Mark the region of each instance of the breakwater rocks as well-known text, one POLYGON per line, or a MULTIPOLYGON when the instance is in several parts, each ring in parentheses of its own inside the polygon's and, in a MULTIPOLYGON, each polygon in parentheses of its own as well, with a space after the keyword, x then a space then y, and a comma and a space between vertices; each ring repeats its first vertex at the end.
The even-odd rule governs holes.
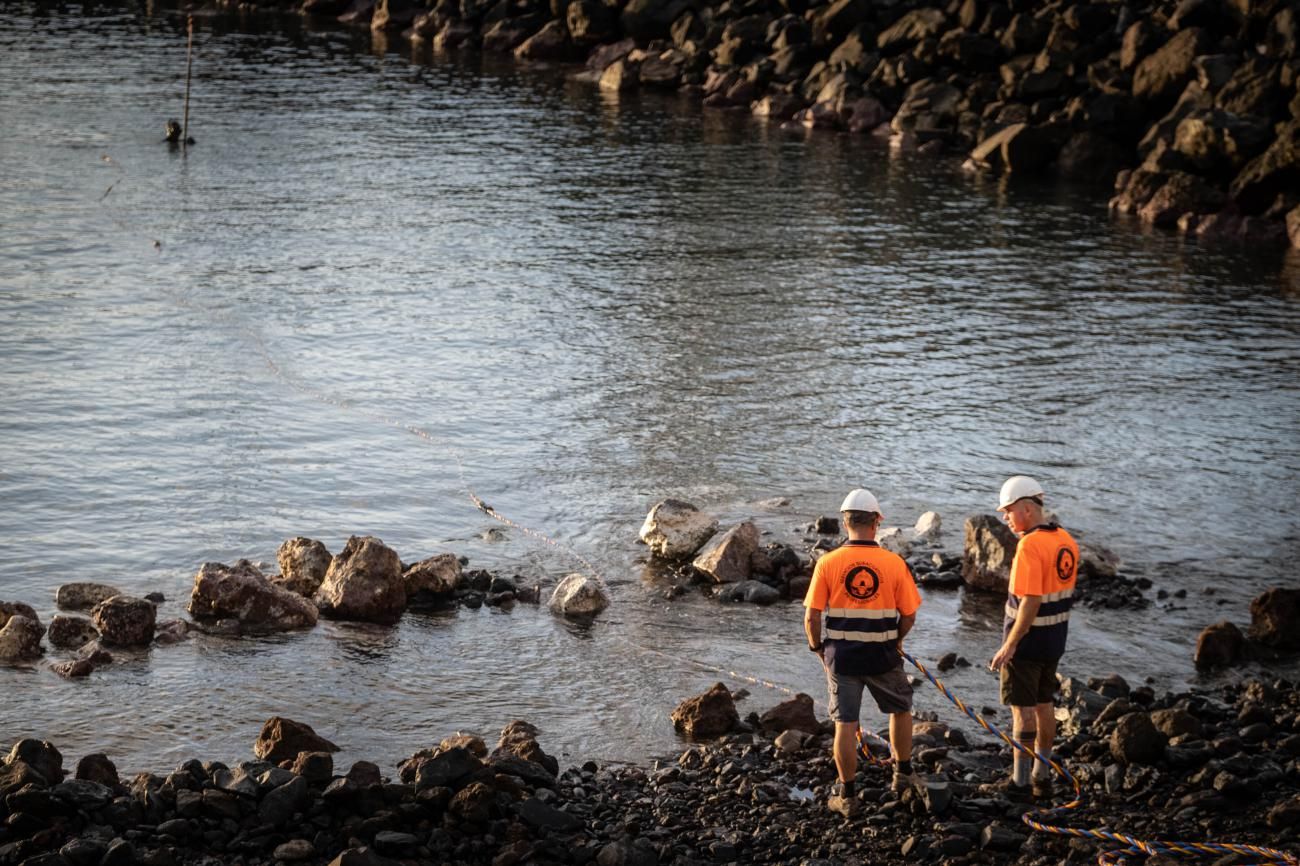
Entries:
MULTIPOLYGON (((321 616, 345 621, 394 624, 407 609, 424 611, 457 606, 511 608, 516 602, 536 604, 541 601, 541 586, 479 570, 463 571, 464 561, 447 552, 407 565, 379 539, 371 536, 352 536, 338 555, 332 555, 320 541, 298 537, 283 542, 276 556, 282 573, 266 575, 259 566, 243 558, 232 565, 204 563, 195 576, 187 610, 192 619, 157 620, 157 608, 166 601, 158 592, 136 599, 107 584, 73 583, 58 587, 55 602, 62 610, 89 611, 90 617, 59 613, 46 628, 29 603, 0 601, 0 662, 32 662, 44 656, 43 638, 58 650, 72 650, 72 657, 50 664, 52 670, 67 678, 81 678, 114 661, 113 651, 139 651, 184 640, 193 629, 220 636, 257 635, 313 628, 321 616)), ((572 574, 557 585, 548 605, 561 616, 590 619, 608 604, 608 595, 598 578, 572 574)))
MULTIPOLYGON (((662 591, 668 597, 683 595, 694 585, 722 601, 771 604, 781 600, 801 601, 806 593, 816 559, 845 542, 838 516, 823 516, 799 528, 797 545, 763 540, 765 534, 752 519, 723 528, 718 519, 681 500, 667 499, 656 504, 647 515, 638 536, 648 546, 655 572, 670 577, 670 585, 662 591)), ((962 588, 999 594, 1006 593, 1017 540, 997 514, 982 514, 966 518, 961 553, 943 549, 943 520, 937 512, 927 511, 910 527, 884 527, 877 533, 878 544, 904 557, 922 589, 943 591, 962 588)), ((1078 596, 1083 604, 1093 607, 1138 609, 1151 604, 1143 593, 1153 587, 1149 579, 1122 575, 1118 556, 1100 545, 1082 540, 1078 596)), ((790 503, 783 499, 773 508, 785 508, 790 503)))
POLYGON ((521 60, 584 63, 580 77, 607 91, 680 90, 711 108, 743 110, 787 126, 877 136, 899 148, 964 155, 971 170, 1021 174, 1047 173, 1114 186, 1111 210, 1203 238, 1240 240, 1271 247, 1300 246, 1300 12, 1286 0, 956 0, 940 3, 847 0, 272 0, 227 0, 238 7, 267 6, 332 18, 441 51, 470 50, 510 53, 521 60))
MULTIPOLYGON (((15 744, 0 767, 0 865, 268 866, 289 863, 369 866, 443 864, 597 864, 601 866, 685 866, 720 863, 844 866, 925 862, 1047 864, 1094 862, 1101 843, 1032 832, 1018 820, 1025 808, 980 787, 1005 776, 1010 757, 1000 744, 978 742, 931 716, 916 723, 917 786, 898 795, 888 790, 888 770, 869 765, 859 771, 859 814, 847 820, 824 806, 835 771, 830 754, 831 724, 814 716, 811 699, 802 695, 741 721, 733 711, 723 735, 652 767, 587 763, 562 770, 540 744, 538 729, 522 721, 505 727, 493 751, 478 736, 455 734, 399 764, 394 775, 365 760, 336 773, 332 743, 306 726, 281 718, 269 720, 253 747, 262 758, 232 764, 191 760, 163 775, 144 773, 123 780, 107 755, 87 755, 66 780, 62 756, 53 744, 27 738, 15 744)), ((1249 843, 1295 850, 1300 819, 1300 695, 1294 683, 1253 681, 1216 690, 1160 695, 1112 676, 1091 681, 1063 680, 1059 753, 1083 786, 1083 806, 1061 821, 1149 838, 1249 843)), ((711 691, 732 700, 721 684, 711 691)))

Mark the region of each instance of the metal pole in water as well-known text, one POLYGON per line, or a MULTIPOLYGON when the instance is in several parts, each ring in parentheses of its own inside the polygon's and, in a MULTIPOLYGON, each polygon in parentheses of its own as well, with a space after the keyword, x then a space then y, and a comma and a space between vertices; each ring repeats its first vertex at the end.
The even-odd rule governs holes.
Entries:
POLYGON ((189 139, 188 134, 188 125, 190 98, 192 62, 193 26, 193 18, 190 14, 187 18, 188 23, 187 56, 187 66, 183 121, 181 141, 183 150, 185 150, 189 139))

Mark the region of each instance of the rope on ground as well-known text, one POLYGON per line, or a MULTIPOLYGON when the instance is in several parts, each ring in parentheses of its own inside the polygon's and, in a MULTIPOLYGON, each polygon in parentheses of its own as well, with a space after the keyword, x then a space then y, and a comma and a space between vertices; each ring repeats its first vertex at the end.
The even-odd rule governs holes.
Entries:
POLYGON ((1067 817, 1067 813, 1080 807, 1082 800, 1082 790, 1079 781, 1062 765, 1023 745, 977 714, 911 655, 901 651, 902 657, 913 665, 955 706, 969 718, 1013 748, 1044 762, 1073 786, 1074 799, 1064 805, 1030 810, 1022 814, 1022 821, 1033 829, 1046 833, 1122 844, 1128 847, 1102 852, 1097 859, 1100 866, 1119 866, 1128 862, 1128 858, 1159 855, 1190 858, 1223 856, 1228 854, 1256 856, 1265 858, 1252 866, 1300 866, 1300 858, 1277 849, 1249 844, 1155 840, 1143 840, 1103 828, 1085 829, 1063 826, 1058 823, 1049 823, 1048 819, 1059 822, 1067 817))

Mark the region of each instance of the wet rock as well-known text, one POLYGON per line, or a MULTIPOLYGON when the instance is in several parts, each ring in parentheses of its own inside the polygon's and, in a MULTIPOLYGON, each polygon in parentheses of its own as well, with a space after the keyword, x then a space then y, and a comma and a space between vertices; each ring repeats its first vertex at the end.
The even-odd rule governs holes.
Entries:
POLYGON ((693 556, 719 529, 717 519, 702 512, 690 503, 675 499, 665 499, 654 506, 647 515, 639 533, 640 538, 648 545, 655 556, 667 559, 684 559, 693 556))
POLYGON ((717 595, 720 600, 730 602, 743 602, 761 605, 769 605, 781 599, 780 591, 773 587, 756 580, 745 580, 739 583, 725 585, 717 595))
POLYGON ((410 566, 402 573, 407 597, 412 598, 421 593, 440 595, 452 592, 461 587, 463 575, 460 560, 455 554, 445 553, 429 557, 410 566))
MULTIPOLYGON (((60 751, 52 743, 31 738, 22 738, 14 744, 5 758, 5 763, 12 765, 19 764, 38 775, 40 784, 52 786, 62 782, 64 777, 63 758, 60 751)), ((26 776, 20 771, 17 776, 26 776)))
POLYGON ((693 567, 717 583, 728 583, 744 581, 750 577, 753 557, 759 546, 759 531, 753 523, 746 521, 711 539, 693 561, 693 567))
POLYGON ((432 44, 433 50, 443 52, 474 45, 478 35, 477 29, 469 22, 457 19, 447 20, 435 35, 432 44))
POLYGON ((820 734, 821 726, 816 716, 814 702, 810 696, 804 693, 800 693, 764 712, 759 719, 760 728, 770 735, 793 729, 813 734, 820 734))
POLYGON ((612 8, 595 0, 578 0, 569 4, 566 16, 567 29, 572 39, 576 42, 587 44, 602 42, 617 35, 618 24, 616 14, 612 8))
POLYGON ((51 670, 60 676, 69 679, 83 678, 90 675, 97 669, 113 662, 113 656, 105 650, 95 649, 86 654, 71 660, 50 665, 51 670))
POLYGON ((1169 173, 1165 184, 1160 187, 1147 203, 1139 209, 1138 214, 1144 221, 1159 226, 1173 226, 1183 214, 1190 213, 1201 214, 1213 212, 1225 204, 1226 198, 1222 191, 1210 185, 1203 178, 1184 172, 1176 171, 1169 173))
POLYGON ((964 530, 965 536, 962 563, 962 579, 972 588, 991 591, 1005 592, 1008 586, 1011 562, 1014 558, 1017 542, 1016 537, 997 516, 985 514, 967 518, 964 530))
POLYGON ((174 644, 187 639, 190 634, 190 625, 187 621, 179 619, 169 619, 157 623, 154 640, 156 644, 174 644))
POLYGON ((154 638, 156 619, 156 607, 144 599, 118 595, 101 602, 91 612, 92 621, 101 634, 102 642, 107 646, 130 647, 148 646, 154 638))
POLYGON ((391 623, 400 618, 407 600, 398 554, 374 536, 351 536, 344 548, 332 561, 325 578, 314 598, 322 614, 337 619, 386 623, 391 623))
POLYGON ((314 595, 325 578, 333 557, 323 543, 309 538, 299 536, 284 541, 278 549, 276 555, 281 575, 273 581, 283 588, 309 599, 314 595))
POLYGON ((440 751, 424 759, 414 759, 412 780, 418 790, 443 787, 454 788, 462 781, 481 769, 483 764, 475 754, 463 747, 451 747, 440 751))
POLYGON ((555 613, 568 617, 594 617, 609 606, 610 600, 601 583, 595 578, 578 573, 574 573, 565 577, 556 587, 548 603, 549 608, 555 613))
POLYGON ((101 753, 84 755, 78 762, 75 771, 75 779, 96 782, 111 788, 116 788, 120 783, 116 766, 107 756, 101 753))
POLYGON ((968 161, 968 167, 987 170, 997 173, 1032 173, 1040 171, 1054 161, 1062 142, 1058 132, 1026 123, 1014 123, 994 133, 980 143, 971 151, 968 161))
POLYGON ((1250 610, 1252 620, 1249 632, 1252 638, 1267 646, 1290 650, 1300 649, 1300 603, 1300 589, 1279 588, 1270 589, 1251 601, 1250 610))
POLYGON ((299 775, 274 788, 265 795, 258 806, 258 818, 264 824, 278 827, 287 824, 296 812, 300 811, 309 800, 310 788, 308 781, 299 775))
POLYGON ((1287 213, 1285 222, 1288 235, 1292 248, 1296 249, 1300 249, 1300 204, 1287 213))
POLYGON ((774 746, 778 751, 788 754, 795 754, 802 750, 814 736, 808 732, 791 728, 777 735, 774 741, 774 746))
POLYGON ((740 722, 731 693, 723 683, 717 683, 707 691, 680 703, 671 715, 675 728, 690 739, 705 739, 720 736, 736 729, 740 722))
POLYGON ((260 759, 273 762, 296 759, 301 752, 339 752, 339 747, 317 734, 311 726, 278 716, 274 716, 264 723, 258 738, 254 745, 254 754, 260 759))
POLYGON ((598 83, 600 90, 612 92, 621 92, 636 89, 640 83, 639 73, 640 69, 639 64, 626 58, 622 58, 607 66, 601 74, 598 83))
POLYGON ((59 586, 56 592, 55 602, 60 609, 69 610, 88 610, 111 597, 122 594, 120 590, 110 585, 91 582, 73 582, 59 586))
POLYGON ((561 61, 574 60, 581 56, 581 52, 568 37, 564 22, 553 20, 548 22, 536 33, 526 40, 515 49, 514 55, 518 60, 535 61, 561 61))
POLYGON ((1300 188, 1300 120, 1280 127, 1276 138, 1266 151, 1247 163, 1229 187, 1229 194, 1245 214, 1260 214, 1273 203, 1279 190, 1300 188))
POLYGON ((1154 725, 1149 715, 1141 712, 1132 712, 1120 718, 1110 739, 1110 751, 1115 760, 1124 765, 1147 765, 1157 763, 1164 755, 1168 739, 1154 725))
POLYGON ((1181 708, 1172 708, 1153 711, 1150 715, 1151 720, 1155 727, 1169 739, 1185 735, 1191 735, 1198 738, 1203 734, 1201 722, 1196 717, 1186 710, 1181 708))
POLYGON ((43 631, 38 622, 21 614, 15 614, 9 617, 0 631, 0 662, 17 662, 35 660, 43 654, 41 643, 43 631))
POLYGON ((302 777, 310 784, 319 786, 328 785, 333 775, 333 762, 332 755, 327 751, 300 751, 293 760, 292 772, 302 777))
POLYGON ((1198 637, 1194 658, 1195 665, 1198 670, 1210 670, 1215 668, 1231 666, 1239 661, 1245 646, 1245 637, 1237 626, 1228 621, 1222 621, 1205 628, 1198 637))
POLYGON ((942 672, 946 672, 956 667, 958 658, 957 653, 953 652, 949 652, 939 659, 936 665, 938 671, 942 672))
POLYGON ((272 632, 311 627, 317 623, 317 606, 301 595, 267 579, 255 565, 244 558, 229 566, 213 562, 204 563, 196 574, 188 607, 190 615, 201 622, 232 620, 238 623, 240 630, 251 632, 272 632))
POLYGON ((1210 42, 1209 35, 1202 28, 1189 28, 1178 33, 1160 48, 1137 64, 1133 79, 1133 96, 1153 104, 1172 103, 1186 84, 1196 76, 1194 62, 1197 56, 1205 54, 1210 42))

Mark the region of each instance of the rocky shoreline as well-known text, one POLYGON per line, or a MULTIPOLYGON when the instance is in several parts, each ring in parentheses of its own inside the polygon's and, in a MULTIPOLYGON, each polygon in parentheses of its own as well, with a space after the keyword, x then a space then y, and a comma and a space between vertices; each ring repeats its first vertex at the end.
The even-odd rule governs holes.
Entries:
MULTIPOLYGON (((587 864, 637 866, 739 863, 851 866, 910 862, 1047 864, 1092 862, 1107 844, 1032 831, 1019 820, 1026 808, 978 788, 1006 774, 1006 748, 966 734, 972 726, 920 714, 915 737, 921 783, 900 795, 888 792, 888 769, 869 765, 860 771, 860 815, 848 821, 823 805, 835 773, 830 754, 831 724, 816 717, 812 699, 802 694, 741 720, 731 692, 721 684, 680 706, 673 720, 709 740, 652 766, 584 764, 562 770, 540 744, 538 729, 522 721, 509 724, 492 751, 478 735, 453 734, 388 771, 364 760, 336 773, 332 743, 306 726, 279 717, 268 720, 252 749, 256 758, 230 765, 190 760, 168 773, 121 779, 108 756, 87 755, 68 780, 56 746, 30 738, 14 744, 0 768, 0 864, 47 866, 328 864, 332 866, 442 864, 587 864)), ((1262 680, 1160 696, 1112 676, 1088 681, 1063 679, 1058 752, 1083 786, 1083 804, 1060 822, 1152 838, 1243 843, 1300 851, 1300 690, 1294 682, 1262 680)))
POLYGON ((295 13, 369 29, 384 46, 399 38, 435 52, 480 51, 512 55, 521 61, 574 64, 576 77, 614 94, 639 89, 682 92, 710 109, 751 112, 785 128, 871 136, 902 150, 961 156, 970 171, 1056 176, 1113 188, 1110 211, 1201 239, 1245 242, 1266 250, 1300 245, 1300 10, 1286 0, 950 0, 946 3, 852 0, 277 0, 218 0, 222 7, 295 13))

